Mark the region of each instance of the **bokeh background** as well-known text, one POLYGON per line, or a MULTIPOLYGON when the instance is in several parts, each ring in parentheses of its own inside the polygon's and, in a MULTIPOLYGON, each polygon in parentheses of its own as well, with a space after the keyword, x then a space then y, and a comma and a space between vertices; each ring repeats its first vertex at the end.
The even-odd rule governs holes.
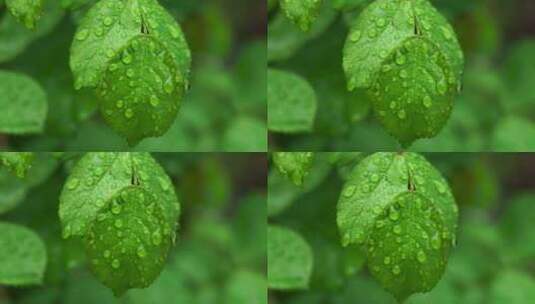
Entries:
MULTIPOLYGON (((444 274, 440 282, 430 293, 414 295, 408 299, 407 304, 520 304, 531 303, 535 297, 535 188, 535 154, 438 153, 423 154, 448 180, 460 212, 457 246, 453 248, 444 274)), ((304 290, 269 291, 269 304, 393 304, 397 303, 391 295, 382 289, 375 279, 368 272, 365 255, 354 248, 343 248, 336 224, 336 206, 344 181, 356 164, 369 154, 363 153, 316 153, 314 164, 302 187, 297 187, 284 177, 272 165, 269 173, 268 214, 268 223, 290 228, 299 233, 312 248, 314 263, 309 288, 304 290)))
MULTIPOLYGON (((434 139, 417 140, 410 150, 431 152, 492 151, 533 151, 535 147, 535 91, 532 86, 535 73, 535 2, 531 0, 430 0, 440 12, 445 15, 455 29, 465 55, 465 69, 462 93, 455 100, 453 112, 446 126, 434 139)), ((270 1, 268 32, 268 61, 270 67, 291 71, 303 76, 315 89, 318 103, 313 132, 293 135, 288 135, 270 132, 270 150, 319 151, 370 151, 399 149, 399 144, 384 129, 376 119, 365 96, 347 91, 345 78, 342 68, 342 49, 351 24, 362 10, 372 0, 326 0, 318 19, 310 32, 304 33, 284 17, 275 1, 270 1)))
MULTIPOLYGON (((159 0, 160 4, 166 8, 181 25, 192 52, 193 62, 191 77, 191 88, 184 99, 175 123, 163 137, 144 140, 134 149, 144 151, 265 151, 267 146, 266 133, 266 99, 265 95, 266 39, 266 5, 264 1, 233 0, 159 0)), ((44 133, 30 136, 12 136, 0 134, 0 148, 16 150, 43 151, 122 150, 128 149, 126 141, 115 133, 104 123, 97 110, 97 103, 91 90, 75 91, 69 65, 69 50, 77 24, 96 0, 49 0, 35 32, 28 31, 12 17, 0 0, 0 70, 21 72, 35 79, 46 90, 49 108, 44 133), (63 9, 62 4, 67 2, 78 3, 73 9, 63 9)))
POLYGON ((201 304, 266 304, 266 158, 263 154, 157 153, 152 154, 173 180, 182 209, 177 241, 159 278, 147 289, 130 290, 121 299, 116 299, 110 290, 99 282, 88 270, 82 245, 64 241, 61 237, 61 230, 58 214, 59 195, 67 176, 81 153, 66 153, 61 155, 39 152, 25 180, 16 178, 4 168, 0 168, 0 221, 23 225, 35 231, 44 241, 47 247, 48 259, 43 286, 14 288, 0 285, 0 304, 121 304, 174 303, 201 304))

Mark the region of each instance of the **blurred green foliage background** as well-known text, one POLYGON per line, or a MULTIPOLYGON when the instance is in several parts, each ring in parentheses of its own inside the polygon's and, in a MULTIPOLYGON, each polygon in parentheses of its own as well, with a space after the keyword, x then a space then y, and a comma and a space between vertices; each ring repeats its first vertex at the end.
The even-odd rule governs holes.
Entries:
MULTIPOLYGON (((535 92, 532 87, 535 74, 535 38, 535 3, 531 0, 430 0, 440 12, 446 16, 455 29, 465 55, 465 70, 462 93, 456 98, 452 115, 443 130, 433 139, 418 140, 410 150, 431 152, 492 151, 531 151, 535 149, 535 92)), ((342 66, 342 50, 349 28, 361 11, 372 0, 324 0, 324 5, 310 32, 304 33, 288 20, 279 9, 276 1, 269 1, 268 46, 268 61, 270 67, 294 72, 304 77, 315 90, 317 98, 317 111, 313 132, 290 135, 270 132, 270 149, 279 151, 369 151, 398 149, 399 145, 377 121, 363 93, 348 93, 342 66)))
MULTIPOLYGON (((263 151, 267 150, 266 133, 265 79, 266 55, 266 4, 262 1, 232 0, 209 0, 205 1, 189 0, 159 0, 161 4, 172 14, 181 25, 192 52, 193 64, 191 75, 191 88, 184 99, 176 121, 163 137, 146 139, 133 149, 142 151, 263 151)), ((28 75, 37 80, 47 93, 48 111, 44 133, 31 136, 16 136, 0 135, 0 148, 15 150, 46 151, 72 151, 109 150, 117 151, 129 149, 126 141, 106 126, 98 113, 94 94, 91 90, 75 91, 71 72, 69 68, 69 50, 77 24, 96 0, 48 0, 35 32, 27 30, 8 13, 0 0, 0 70, 16 71, 28 75), (62 7, 68 4, 73 4, 69 10, 62 7)))
MULTIPOLYGON (((457 246, 453 248, 443 278, 430 293, 414 295, 409 298, 407 304, 450 304, 454 303, 473 304, 520 304, 531 303, 535 297, 535 210, 535 154, 522 154, 426 153, 425 157, 439 170, 448 181, 460 210, 460 218, 457 239, 457 246)), ((268 223, 289 228, 299 233, 312 248, 314 262, 309 288, 302 290, 279 291, 269 290, 269 304, 380 304, 397 303, 391 295, 382 289, 375 279, 368 272, 365 255, 354 248, 343 248, 336 224, 336 206, 344 181, 353 167, 368 154, 364 153, 316 153, 314 163, 301 188, 296 186, 270 164, 268 203, 268 223)))
POLYGON ((0 221, 23 225, 35 231, 44 241, 47 247, 48 261, 43 286, 17 288, 0 286, 0 304, 56 304, 60 303, 93 304, 120 303, 124 304, 145 303, 232 304, 266 304, 266 157, 260 154, 160 153, 152 154, 174 181, 182 211, 177 241, 159 278, 147 289, 130 290, 120 299, 115 298, 110 290, 99 282, 87 269, 83 247, 61 239, 61 228, 58 216, 59 195, 68 174, 81 154, 77 153, 66 153, 59 157, 49 153, 38 153, 32 167, 24 180, 16 178, 4 168, 0 168, 0 221))

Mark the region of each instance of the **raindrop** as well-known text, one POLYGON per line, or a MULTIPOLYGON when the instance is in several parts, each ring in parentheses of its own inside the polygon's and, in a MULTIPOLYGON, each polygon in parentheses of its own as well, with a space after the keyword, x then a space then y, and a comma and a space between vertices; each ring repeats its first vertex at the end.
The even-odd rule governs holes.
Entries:
POLYGON ((400 235, 402 230, 400 226, 400 225, 396 225, 395 227, 394 225, 393 231, 394 233, 399 235, 399 233, 400 235))
POLYGON ((117 219, 114 223, 114 226, 117 228, 121 228, 123 225, 123 223, 121 219, 117 219))
POLYGON ((111 252, 109 250, 105 250, 103 254, 104 258, 109 258, 111 256, 111 252))
POLYGON ((144 246, 140 245, 137 249, 137 253, 138 257, 142 258, 146 257, 146 253, 147 254, 145 249, 144 246))
POLYGON ((150 104, 154 107, 158 106, 160 101, 159 100, 156 95, 152 95, 150 98, 150 104))
POLYGON ((392 269, 392 273, 395 275, 399 275, 401 272, 401 270, 399 266, 397 265, 395 265, 392 269))
POLYGON ((103 21, 104 25, 106 26, 110 26, 113 22, 112 18, 110 17, 105 17, 103 21))
POLYGON ((436 235, 434 235, 431 240, 431 245, 433 249, 438 250, 441 246, 441 242, 440 238, 436 235))
POLYGON ((425 96, 423 100, 423 105, 427 108, 431 107, 432 103, 431 97, 429 96, 425 96))
POLYGON ((392 208, 390 209, 389 218, 393 221, 395 221, 399 219, 399 212, 396 210, 392 208))
POLYGON ((383 261, 385 265, 389 265, 391 262, 391 258, 387 256, 388 257, 385 257, 383 261))
POLYGON ((154 233, 153 231, 152 238, 152 243, 157 246, 158 245, 160 245, 162 241, 162 237, 160 232, 159 231, 155 231, 154 233))
POLYGON ((354 185, 350 185, 346 187, 343 193, 343 195, 346 197, 350 197, 354 195, 352 194, 354 194, 356 190, 356 186, 354 185))
POLYGON ((358 31, 355 31, 351 34, 350 39, 353 42, 358 42, 360 40, 361 36, 361 31, 357 30, 358 31))
POLYGON ((399 119, 404 120, 406 117, 406 112, 404 110, 400 110, 397 115, 399 119))
POLYGON ((128 119, 132 118, 134 113, 133 114, 133 110, 129 108, 128 110, 127 108, 124 114, 127 119, 128 119))
POLYGON ((79 180, 76 178, 72 178, 72 180, 71 178, 67 184, 67 188, 70 190, 73 190, 77 188, 79 184, 79 180))
POLYGON ((118 259, 114 259, 112 262, 112 264, 111 264, 114 269, 118 269, 120 266, 120 261, 118 259))
POLYGON ((89 35, 89 31, 87 29, 83 29, 79 31, 76 35, 76 39, 80 41, 82 41, 86 39, 87 39, 88 35, 89 35))
POLYGON ((421 250, 417 252, 417 258, 418 262, 423 263, 425 263, 427 261, 427 257, 425 253, 421 250))

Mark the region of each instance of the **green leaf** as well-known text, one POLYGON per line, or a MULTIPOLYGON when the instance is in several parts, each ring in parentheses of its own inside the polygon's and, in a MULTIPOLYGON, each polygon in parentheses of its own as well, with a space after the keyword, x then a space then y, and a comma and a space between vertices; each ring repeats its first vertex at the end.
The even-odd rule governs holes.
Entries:
POLYGON ((495 281, 491 284, 488 303, 493 304, 499 304, 503 303, 514 304, 530 303, 535 297, 535 281, 531 275, 515 270, 505 270, 497 274, 495 281))
POLYGON ((268 129, 275 132, 290 133, 310 132, 313 128, 316 112, 317 102, 315 92, 308 82, 303 78, 293 73, 272 69, 268 69, 268 129))
POLYGON ((0 222, 0 249, 0 284, 19 286, 41 284, 43 279, 47 259, 45 246, 41 239, 32 231, 24 227, 12 224, 0 222))
POLYGON ((164 171, 148 153, 88 153, 76 164, 67 180, 60 197, 59 214, 63 229, 63 238, 82 237, 86 246, 86 251, 91 260, 91 269, 100 281, 113 290, 116 295, 122 294, 129 288, 147 287, 155 280, 162 268, 171 244, 174 240, 180 208, 172 183, 164 171))
MULTIPOLYGON (((183 81, 182 85, 186 85, 191 58, 190 52, 179 25, 174 20, 155 0, 101 0, 90 9, 77 30, 71 49, 70 65, 74 75, 76 88, 89 87, 96 87, 103 78, 111 62, 117 59, 124 49, 134 42, 133 38, 147 35, 157 40, 166 48, 160 51, 170 53, 175 61, 177 76, 183 81)), ((167 79, 161 79, 163 85, 167 79)), ((129 62, 131 58, 124 61, 129 62)))
POLYGON ((462 51, 452 28, 444 17, 426 0, 378 0, 369 5, 360 15, 354 24, 346 41, 344 52, 343 64, 350 90, 358 88, 369 90, 376 113, 386 129, 404 145, 408 146, 417 138, 435 136, 444 125, 450 115, 454 96, 460 88, 464 60, 462 51))
POLYGON ((311 248, 303 238, 295 232, 286 228, 274 226, 269 226, 267 231, 268 239, 268 248, 267 252, 268 262, 268 284, 269 288, 278 289, 304 289, 308 288, 313 266, 313 256, 311 248))
POLYGON ((3 110, 0 113, 0 132, 18 135, 43 132, 47 111, 47 102, 45 93, 39 84, 32 79, 25 75, 11 72, 0 71, 0 106, 3 110))
POLYGON ((5 166, 14 174, 20 178, 25 178, 27 171, 31 168, 34 157, 34 153, 30 152, 0 152, 0 159, 1 163, 5 166))
POLYGON ((140 36, 132 39, 130 44, 116 57, 110 62, 109 69, 99 86, 97 92, 101 100, 100 110, 104 118, 110 127, 127 139, 130 145, 136 145, 142 138, 162 135, 167 131, 174 121, 179 109, 180 99, 184 92, 183 80, 175 78, 176 70, 171 54, 165 51, 165 47, 155 39, 150 36, 140 36), (162 86, 162 80, 166 81, 162 86))
POLYGON ((105 119, 112 128, 126 138, 130 145, 135 145, 143 138, 153 136, 161 136, 169 129, 177 115, 179 104, 188 86, 188 82, 191 59, 191 54, 180 27, 169 13, 154 0, 103 0, 94 5, 83 19, 76 33, 71 49, 70 65, 74 75, 76 90, 85 87, 98 87, 97 91, 101 101, 101 111, 105 119))
POLYGON ((16 18, 28 28, 30 29, 34 29, 37 21, 39 20, 42 12, 42 0, 6 0, 6 4, 11 14, 16 18))
POLYGON ((273 154, 273 161, 280 173, 284 175, 290 179, 294 184, 298 186, 302 185, 305 177, 307 176, 311 169, 314 156, 313 152, 277 152, 273 154))
POLYGON ((310 26, 316 19, 319 14, 322 4, 323 0, 281 0, 280 4, 282 10, 290 20, 301 28, 301 30, 306 31, 310 30, 310 26))
POLYGON ((344 247, 353 244, 360 245, 367 253, 370 271, 383 287, 401 301, 413 293, 429 291, 436 285, 443 273, 450 248, 455 242, 458 210, 448 185, 439 172, 420 155, 412 153, 376 153, 361 161, 355 168, 343 188, 338 204, 337 222, 344 247))

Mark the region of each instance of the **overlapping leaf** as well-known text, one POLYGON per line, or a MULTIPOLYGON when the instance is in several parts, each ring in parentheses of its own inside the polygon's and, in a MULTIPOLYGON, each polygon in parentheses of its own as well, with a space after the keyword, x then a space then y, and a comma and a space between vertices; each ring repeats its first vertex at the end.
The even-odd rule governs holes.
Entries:
POLYGON ((64 237, 83 237, 86 245, 86 251, 91 260, 91 268, 100 281, 113 290, 116 295, 120 295, 130 288, 145 287, 151 284, 161 271, 171 244, 174 240, 180 208, 171 181, 160 166, 147 153, 88 153, 78 163, 67 180, 61 195, 59 212, 64 237))
POLYGON ((70 65, 75 77, 75 87, 79 89, 86 87, 98 87, 99 96, 103 101, 101 109, 106 120, 117 132, 126 137, 130 144, 136 144, 140 139, 151 136, 159 136, 166 132, 176 117, 179 104, 188 85, 189 71, 191 60, 191 54, 180 27, 169 13, 154 0, 103 0, 94 5, 83 19, 77 31, 72 45, 70 65))
POLYGON ((411 153, 398 154, 394 153, 376 153, 359 163, 345 184, 338 203, 337 223, 341 233, 343 245, 357 244, 365 248, 368 256, 368 265, 372 273, 381 284, 399 300, 403 300, 413 293, 427 291, 433 288, 442 276, 450 249, 455 240, 458 211, 448 185, 439 172, 420 155, 411 153))
POLYGON ((451 112, 453 98, 460 87, 463 64, 463 55, 453 30, 444 17, 426 0, 377 0, 368 6, 357 19, 348 36, 344 50, 343 64, 350 90, 358 88, 369 90, 376 113, 387 130, 405 146, 410 145, 415 139, 435 136, 443 127, 451 112))

